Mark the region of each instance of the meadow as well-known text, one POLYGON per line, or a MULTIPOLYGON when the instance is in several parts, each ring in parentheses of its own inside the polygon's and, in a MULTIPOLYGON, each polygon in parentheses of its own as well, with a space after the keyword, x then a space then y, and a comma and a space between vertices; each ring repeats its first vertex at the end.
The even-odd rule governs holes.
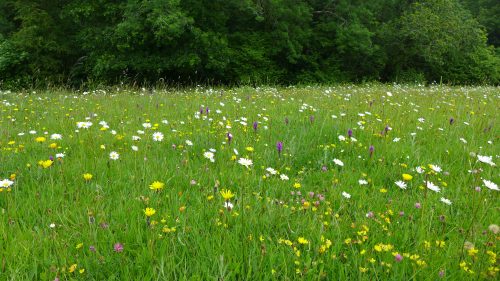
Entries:
POLYGON ((498 87, 467 87, 380 85, 325 87, 242 88, 142 89, 119 88, 89 91, 0 92, 0 280, 498 280, 500 227, 498 117, 500 91, 498 87))

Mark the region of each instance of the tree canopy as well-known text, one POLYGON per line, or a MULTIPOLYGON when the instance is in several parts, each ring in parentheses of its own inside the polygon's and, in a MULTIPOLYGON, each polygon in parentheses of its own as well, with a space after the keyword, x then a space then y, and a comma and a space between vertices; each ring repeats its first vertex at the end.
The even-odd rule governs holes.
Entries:
POLYGON ((237 84, 244 83, 318 83, 371 81, 424 82, 440 81, 459 84, 500 83, 499 20, 500 2, 491 0, 424 0, 420 1, 404 0, 178 0, 5 0, 0 2, 0 87, 13 87, 58 84, 77 86, 86 83, 154 83, 161 80, 188 84, 203 83, 237 84))

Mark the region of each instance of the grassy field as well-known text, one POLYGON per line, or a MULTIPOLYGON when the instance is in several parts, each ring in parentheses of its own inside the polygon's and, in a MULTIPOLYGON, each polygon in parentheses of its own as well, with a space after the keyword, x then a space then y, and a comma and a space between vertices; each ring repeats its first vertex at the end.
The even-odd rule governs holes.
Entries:
POLYGON ((111 91, 0 93, 0 280, 405 280, 499 280, 500 207, 498 186, 500 89, 492 87, 469 88, 368 85, 358 86, 280 88, 193 89, 176 91, 115 89, 111 91))

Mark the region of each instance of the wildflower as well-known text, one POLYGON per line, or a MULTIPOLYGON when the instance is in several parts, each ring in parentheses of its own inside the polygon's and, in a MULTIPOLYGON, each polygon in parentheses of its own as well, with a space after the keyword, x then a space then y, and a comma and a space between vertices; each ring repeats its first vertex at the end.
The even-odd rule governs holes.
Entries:
POLYGON ((434 172, 438 173, 442 171, 442 168, 439 166, 433 164, 429 164, 429 168, 431 168, 434 172))
POLYGON ((210 151, 206 151, 208 152, 204 152, 204 154, 203 154, 205 158, 210 160, 211 162, 215 162, 214 157, 214 153, 210 151))
POLYGON ((289 180, 289 177, 286 175, 285 174, 281 174, 280 177, 280 179, 284 181, 289 180))
POLYGON ((164 135, 160 132, 154 132, 152 138, 153 136, 153 141, 161 142, 164 138, 164 135))
POLYGON ((0 181, 0 188, 4 188, 6 189, 11 187, 14 183, 14 182, 8 179, 5 179, 0 181))
POLYGON ((294 183, 293 187, 296 188, 301 188, 301 184, 297 182, 295 183, 294 183))
POLYGON ((440 248, 444 248, 445 244, 446 244, 445 241, 439 240, 436 241, 436 246, 440 248))
POLYGON ((309 243, 309 241, 303 237, 299 237, 297 241, 299 242, 297 243, 304 245, 309 243))
POLYGON ((396 181, 395 183, 398 187, 402 189, 406 189, 407 187, 406 183, 403 181, 396 181))
POLYGON ((402 176, 404 181, 411 181, 413 178, 414 177, 409 174, 403 174, 402 176))
POLYGON ((35 141, 39 143, 42 143, 46 141, 46 138, 44 137, 39 137, 35 138, 35 141))
POLYGON ((82 248, 83 247, 83 243, 78 243, 80 244, 77 244, 75 248, 78 249, 82 248))
POLYGON ((252 147, 246 147, 246 150, 249 152, 254 152, 254 148, 252 147))
POLYGON ((478 250, 473 247, 471 249, 467 249, 469 250, 467 251, 469 256, 474 256, 480 251, 478 250))
POLYGON ((417 202, 416 204, 415 202, 415 208, 420 209, 421 207, 421 203, 417 202))
POLYGON ((234 205, 229 201, 225 201, 224 204, 224 208, 225 208, 229 211, 231 211, 233 209, 234 205))
POLYGON ((115 243, 113 249, 114 247, 114 251, 118 253, 123 252, 124 248, 123 244, 122 244, 118 242, 119 243, 115 243))
POLYGON ((84 175, 83 173, 83 177, 85 181, 90 181, 92 179, 93 175, 89 173, 85 173, 84 175))
POLYGON ((280 158, 281 154, 283 147, 283 143, 281 142, 277 142, 276 146, 278 153, 278 154, 280 158))
POLYGON ((278 174, 276 173, 278 172, 274 169, 270 167, 266 168, 266 170, 269 174, 274 175, 278 174))
POLYGON ((337 159, 334 159, 333 161, 336 165, 340 166, 344 166, 344 164, 341 160, 337 159))
POLYGON ((230 145, 233 138, 233 136, 229 131, 226 136, 227 136, 228 144, 230 145))
POLYGON ((483 163, 489 164, 491 166, 496 166, 496 165, 492 160, 492 156, 485 156, 477 155, 478 161, 482 162, 483 163))
POLYGON ((397 253, 395 254, 397 255, 394 255, 396 263, 397 262, 401 262, 403 260, 403 256, 401 254, 397 253))
POLYGON ((53 161, 49 159, 50 160, 40 161, 39 160, 39 165, 43 167, 44 168, 49 168, 53 163, 53 161))
POLYGON ((350 194, 346 192, 342 192, 342 196, 346 198, 346 199, 350 199, 351 197, 351 195, 350 194))
POLYGON ((76 269, 77 268, 77 264, 74 264, 70 266, 68 270, 70 272, 68 273, 73 273, 76 269))
POLYGON ((449 124, 452 125, 453 125, 454 121, 455 121, 453 117, 449 119, 449 124))
POLYGON ((244 158, 240 158, 238 161, 239 164, 244 166, 248 168, 249 168, 249 166, 253 165, 253 163, 251 159, 244 158))
POLYGON ((258 122, 256 121, 254 122, 253 123, 253 128, 256 133, 258 126, 258 122))
POLYGON ((110 152, 109 156, 111 160, 118 160, 119 158, 119 154, 115 151, 111 151, 113 152, 110 152))
POLYGON ((371 158, 374 152, 374 146, 372 145, 370 145, 369 150, 370 156, 371 158))
POLYGON ((165 184, 161 182, 157 181, 154 181, 149 187, 151 190, 158 191, 164 188, 165 184))
POLYGON ((156 212, 157 211, 153 208, 146 208, 144 211, 145 215, 148 217, 149 217, 153 216, 156 212))
POLYGON ((440 188, 433 183, 429 181, 426 184, 427 188, 435 192, 439 192, 438 193, 442 190, 440 188))
POLYGON ((451 205, 452 203, 450 200, 443 197, 441 197, 440 201, 448 205, 451 205))
POLYGON ((93 124, 93 123, 89 121, 84 121, 86 122, 77 122, 77 127, 80 128, 86 129, 90 128, 93 124))
POLYGON ((134 145, 130 147, 132 148, 131 149, 134 151, 138 151, 140 149, 136 146, 134 145))
POLYGON ((225 189, 224 189, 220 191, 220 193, 224 200, 227 201, 234 197, 236 195, 234 194, 229 190, 225 189))
POLYGON ((353 134, 353 133, 352 129, 349 129, 347 135, 348 133, 348 137, 351 138, 353 134))
POLYGON ((488 228, 490 231, 496 235, 496 234, 500 233, 500 226, 499 226, 495 224, 492 224, 488 226, 488 228))
POLYGON ((494 183, 494 182, 483 179, 483 182, 486 187, 492 190, 500 191, 500 190, 497 184, 494 183))
POLYGON ((63 153, 58 153, 54 156, 58 159, 61 159, 65 157, 65 154, 63 153))
POLYGON ((62 139, 62 135, 58 134, 52 134, 50 137, 51 140, 58 140, 62 139))

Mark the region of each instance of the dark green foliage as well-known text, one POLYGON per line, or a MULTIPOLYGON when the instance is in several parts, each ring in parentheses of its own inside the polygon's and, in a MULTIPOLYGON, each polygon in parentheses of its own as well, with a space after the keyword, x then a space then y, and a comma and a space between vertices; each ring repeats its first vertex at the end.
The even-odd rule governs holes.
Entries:
POLYGON ((0 82, 4 86, 43 86, 51 83, 77 86, 90 81, 101 83, 153 83, 160 81, 189 84, 202 83, 295 83, 359 81, 375 80, 386 81, 443 81, 453 83, 500 83, 500 59, 495 48, 498 44, 498 20, 494 12, 500 8, 496 1, 429 0, 425 1, 383 0, 371 1, 349 0, 84 0, 49 1, 45 0, 5 0, 0 3, 0 82))

